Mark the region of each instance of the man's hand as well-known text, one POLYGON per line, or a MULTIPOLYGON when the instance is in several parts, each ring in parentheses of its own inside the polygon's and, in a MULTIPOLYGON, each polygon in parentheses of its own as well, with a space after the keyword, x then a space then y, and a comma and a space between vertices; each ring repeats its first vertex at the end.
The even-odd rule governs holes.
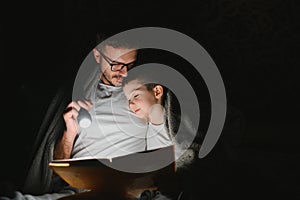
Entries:
POLYGON ((64 121, 65 121, 66 129, 64 132, 62 139, 56 143, 54 151, 54 159, 67 159, 71 157, 71 154, 73 146, 74 141, 77 134, 80 130, 80 128, 77 119, 79 110, 82 108, 87 109, 85 110, 90 110, 92 106, 92 102, 85 100, 86 101, 82 101, 78 100, 80 101, 72 101, 72 102, 68 104, 63 115, 64 121))

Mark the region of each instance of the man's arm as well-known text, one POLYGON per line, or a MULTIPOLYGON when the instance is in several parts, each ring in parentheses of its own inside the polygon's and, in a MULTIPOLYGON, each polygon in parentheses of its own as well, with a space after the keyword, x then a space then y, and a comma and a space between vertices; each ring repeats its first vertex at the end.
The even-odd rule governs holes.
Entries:
POLYGON ((73 133, 69 133, 66 131, 64 131, 63 137, 55 144, 53 158, 56 159, 67 159, 71 157, 71 155, 73 147, 74 141, 76 136, 75 134, 75 137, 73 133))
POLYGON ((83 108, 87 110, 90 110, 93 104, 89 101, 79 101, 81 100, 77 101, 77 102, 73 101, 68 105, 65 112, 64 113, 63 117, 66 125, 66 129, 61 139, 55 145, 53 156, 54 159, 67 159, 71 157, 71 154, 73 149, 73 145, 76 137, 80 129, 77 119, 78 115, 80 109, 83 108))
POLYGON ((64 120, 66 125, 66 129, 63 134, 62 138, 58 141, 56 143, 54 149, 53 158, 56 159, 67 159, 71 157, 71 153, 73 148, 74 141, 79 129, 79 126, 77 122, 78 111, 80 110, 80 106, 75 102, 73 101, 67 106, 66 110, 63 115, 64 120))

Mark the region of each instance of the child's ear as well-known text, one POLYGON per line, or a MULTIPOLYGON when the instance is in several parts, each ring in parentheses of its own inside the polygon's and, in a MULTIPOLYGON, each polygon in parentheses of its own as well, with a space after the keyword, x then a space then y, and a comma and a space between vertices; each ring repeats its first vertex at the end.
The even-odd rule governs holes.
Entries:
POLYGON ((154 94, 155 98, 159 100, 159 98, 160 100, 163 94, 163 87, 160 85, 156 85, 153 89, 154 94))

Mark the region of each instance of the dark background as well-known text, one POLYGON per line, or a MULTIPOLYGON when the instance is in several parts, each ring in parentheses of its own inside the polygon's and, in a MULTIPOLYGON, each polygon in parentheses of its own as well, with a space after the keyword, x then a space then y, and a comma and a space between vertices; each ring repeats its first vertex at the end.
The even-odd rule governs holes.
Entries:
POLYGON ((1 139, 1 180, 10 182, 17 187, 21 184, 27 159, 30 154, 34 139, 47 108, 58 87, 67 80, 72 82, 83 59, 95 45, 95 31, 120 31, 143 26, 157 26, 177 30, 191 37, 204 47, 215 62, 222 76, 226 89, 228 104, 243 114, 246 124, 246 128, 239 138, 241 144, 235 149, 238 154, 238 161, 247 168, 239 168, 239 176, 245 177, 239 186, 249 182, 255 186, 264 180, 266 184, 270 184, 270 191, 288 193, 299 197, 299 166, 298 162, 300 158, 298 121, 299 103, 299 60, 297 56, 300 42, 299 21, 300 3, 296 0, 274 0, 270 1, 248 0, 210 0, 167 2, 145 1, 79 1, 66 0, 54 5, 50 0, 43 3, 13 2, 3 7, 3 20, 1 24, 1 68, 2 110, 1 124, 2 128, 1 139))

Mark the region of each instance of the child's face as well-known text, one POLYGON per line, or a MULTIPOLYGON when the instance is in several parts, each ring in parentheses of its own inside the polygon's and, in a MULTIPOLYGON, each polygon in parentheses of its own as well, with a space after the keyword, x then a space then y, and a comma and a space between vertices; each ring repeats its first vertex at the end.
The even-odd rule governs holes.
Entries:
POLYGON ((130 110, 138 116, 138 117, 148 119, 150 111, 152 107, 153 106, 158 103, 158 99, 156 98, 155 91, 151 91, 147 90, 146 86, 143 84, 138 80, 133 80, 126 84, 123 88, 123 90, 127 99, 129 100, 129 106, 130 110))

